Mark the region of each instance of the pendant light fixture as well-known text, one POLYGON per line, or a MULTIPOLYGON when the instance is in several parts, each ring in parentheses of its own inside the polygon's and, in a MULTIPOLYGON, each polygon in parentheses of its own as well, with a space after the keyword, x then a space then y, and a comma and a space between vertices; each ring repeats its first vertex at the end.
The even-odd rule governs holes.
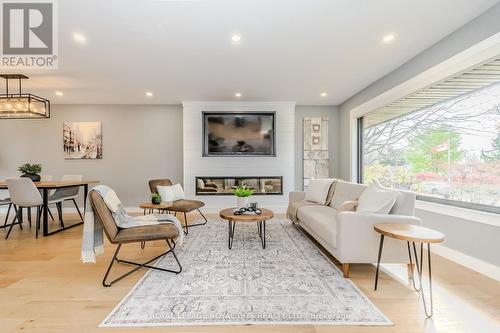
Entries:
POLYGON ((50 118, 50 101, 44 98, 28 93, 22 93, 22 80, 30 78, 22 74, 0 74, 0 78, 6 79, 6 85, 5 94, 0 94, 0 119, 31 119, 50 118), (18 91, 16 94, 9 91, 9 82, 18 80, 18 91))

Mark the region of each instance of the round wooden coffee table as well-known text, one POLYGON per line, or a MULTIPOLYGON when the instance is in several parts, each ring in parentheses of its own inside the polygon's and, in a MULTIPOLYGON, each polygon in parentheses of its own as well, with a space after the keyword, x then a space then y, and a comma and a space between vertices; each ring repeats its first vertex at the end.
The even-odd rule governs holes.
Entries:
POLYGON ((237 222, 240 223, 249 223, 256 222, 258 229, 258 234, 261 241, 262 248, 265 249, 266 247, 266 221, 270 219, 274 216, 272 211, 264 208, 260 208, 262 212, 261 214, 249 213, 238 215, 234 214, 236 208, 228 208, 220 211, 220 217, 223 219, 228 221, 228 248, 232 250, 232 245, 234 237, 235 226, 237 222))
POLYGON ((380 240, 375 281, 375 291, 377 289, 379 270, 384 240, 385 236, 395 239, 407 242, 408 253, 409 257, 412 280, 414 289, 421 294, 425 313, 428 318, 432 317, 433 313, 432 284, 430 243, 442 243, 445 238, 441 232, 418 225, 391 223, 374 224, 374 230, 380 234, 380 240), (429 281, 430 307, 428 311, 422 283, 422 275, 424 258, 423 251, 423 245, 425 242, 427 245, 428 276, 429 281), (417 270, 417 274, 419 281, 419 288, 415 284, 415 280, 413 276, 413 267, 412 256, 410 248, 410 242, 412 242, 412 246, 415 259, 415 263, 417 270), (418 257, 415 243, 420 243, 420 262, 418 257))

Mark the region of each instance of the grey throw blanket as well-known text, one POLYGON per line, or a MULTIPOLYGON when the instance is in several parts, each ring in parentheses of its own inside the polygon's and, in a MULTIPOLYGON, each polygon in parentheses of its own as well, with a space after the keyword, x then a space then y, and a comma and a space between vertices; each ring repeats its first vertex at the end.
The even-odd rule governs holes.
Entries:
POLYGON ((95 263, 96 259, 96 255, 102 254, 104 249, 103 244, 103 227, 101 223, 95 223, 93 208, 92 208, 90 192, 95 191, 102 197, 107 207, 112 213, 115 222, 118 228, 128 228, 166 223, 175 225, 178 231, 179 236, 177 240, 177 246, 181 246, 184 238, 183 230, 180 221, 174 216, 169 214, 163 215, 152 214, 148 215, 135 217, 127 214, 116 194, 112 189, 104 185, 99 185, 90 190, 86 204, 85 211, 81 256, 82 263, 95 263))

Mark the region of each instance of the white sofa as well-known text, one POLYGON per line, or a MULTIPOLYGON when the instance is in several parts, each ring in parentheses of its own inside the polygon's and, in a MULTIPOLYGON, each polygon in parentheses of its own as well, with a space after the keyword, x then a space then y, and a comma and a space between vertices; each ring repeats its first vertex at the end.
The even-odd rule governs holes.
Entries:
MULTIPOLYGON (((296 215, 296 222, 313 237, 342 264, 344 277, 349 277, 349 264, 360 263, 375 263, 377 259, 380 236, 373 229, 374 224, 381 223, 400 223, 421 225, 422 221, 414 215, 416 195, 412 192, 398 191, 396 201, 389 214, 363 213, 352 211, 345 211, 337 212, 337 208, 346 201, 358 199, 367 186, 365 185, 340 181, 336 181, 332 198, 329 205, 313 204, 302 205, 305 198, 305 192, 290 192, 289 199, 291 204, 302 202, 298 207, 296 215)), ((404 242, 386 238, 382 256, 382 263, 409 263, 407 246, 404 242)))

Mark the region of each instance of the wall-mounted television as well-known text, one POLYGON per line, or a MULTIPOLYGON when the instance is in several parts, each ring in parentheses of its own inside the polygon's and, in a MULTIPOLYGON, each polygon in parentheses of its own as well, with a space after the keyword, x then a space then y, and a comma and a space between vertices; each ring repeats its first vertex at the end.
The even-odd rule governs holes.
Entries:
POLYGON ((275 112, 203 112, 203 156, 276 156, 275 149, 275 112))

